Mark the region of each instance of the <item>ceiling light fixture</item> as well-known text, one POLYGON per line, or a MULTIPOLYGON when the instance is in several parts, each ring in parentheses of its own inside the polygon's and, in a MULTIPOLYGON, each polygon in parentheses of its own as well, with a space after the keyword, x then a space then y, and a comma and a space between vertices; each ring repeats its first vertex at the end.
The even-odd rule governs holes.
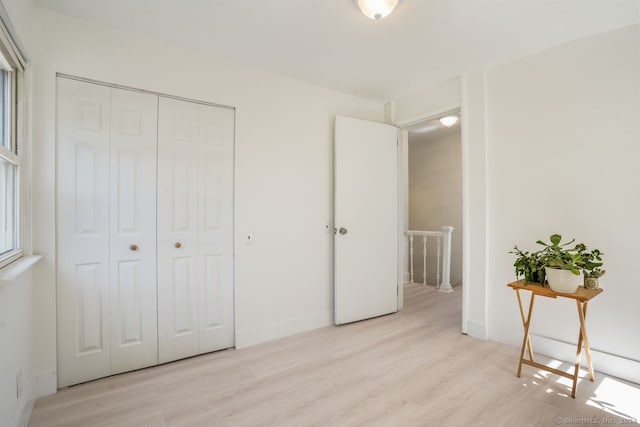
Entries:
POLYGON ((364 15, 371 19, 380 20, 384 18, 390 14, 398 4, 399 0, 357 0, 357 4, 360 9, 364 15))
POLYGON ((458 122, 459 118, 458 116, 446 116, 439 119, 440 122, 443 126, 450 127, 454 125, 458 122))

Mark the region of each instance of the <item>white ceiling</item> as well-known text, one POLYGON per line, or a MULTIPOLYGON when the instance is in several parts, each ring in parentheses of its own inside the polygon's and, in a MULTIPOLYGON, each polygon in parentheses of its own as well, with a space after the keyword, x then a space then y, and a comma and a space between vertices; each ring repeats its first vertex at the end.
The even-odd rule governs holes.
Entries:
POLYGON ((379 101, 396 99, 483 64, 496 64, 533 53, 567 41, 640 22, 640 0, 401 0, 393 14, 381 21, 373 21, 363 16, 351 0, 34 0, 39 6, 168 42, 213 55, 223 60, 275 73, 379 101))

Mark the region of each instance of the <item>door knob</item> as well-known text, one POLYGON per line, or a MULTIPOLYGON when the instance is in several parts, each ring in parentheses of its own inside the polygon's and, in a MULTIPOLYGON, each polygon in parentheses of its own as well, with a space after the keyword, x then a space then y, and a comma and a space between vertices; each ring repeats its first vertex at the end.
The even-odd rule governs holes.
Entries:
POLYGON ((137 245, 133 244, 135 245, 131 245, 130 248, 130 250, 135 251, 138 249, 137 245))
POLYGON ((342 235, 346 235, 348 232, 348 230, 346 228, 342 227, 339 229, 339 233, 342 235))
POLYGON ((182 247, 180 246, 182 246, 180 242, 178 242, 174 244, 175 248, 179 248, 178 249, 182 247))

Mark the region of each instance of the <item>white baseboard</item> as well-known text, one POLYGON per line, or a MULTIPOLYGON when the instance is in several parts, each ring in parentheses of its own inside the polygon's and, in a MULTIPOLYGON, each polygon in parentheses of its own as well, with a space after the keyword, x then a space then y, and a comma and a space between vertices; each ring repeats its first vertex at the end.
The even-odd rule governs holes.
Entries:
MULTIPOLYGON (((640 384, 640 361, 638 361, 594 349, 591 349, 591 353, 594 370, 628 381, 635 383, 640 384)), ((576 348, 575 344, 565 342, 531 333, 534 352, 571 364, 575 364, 576 352, 576 348)), ((582 366, 586 367, 586 358, 583 352, 582 359, 582 366)))
POLYGON ((236 331, 236 349, 244 348, 281 338, 324 327, 333 324, 333 312, 327 311, 292 319, 273 323, 258 327, 236 331))
POLYGON ((17 427, 27 427, 35 402, 38 397, 38 379, 36 376, 32 376, 31 380, 23 391, 23 395, 19 403, 18 410, 15 417, 13 425, 17 427))
POLYGON ((486 325, 483 323, 469 320, 467 323, 467 335, 483 340, 487 340, 487 332, 486 325))

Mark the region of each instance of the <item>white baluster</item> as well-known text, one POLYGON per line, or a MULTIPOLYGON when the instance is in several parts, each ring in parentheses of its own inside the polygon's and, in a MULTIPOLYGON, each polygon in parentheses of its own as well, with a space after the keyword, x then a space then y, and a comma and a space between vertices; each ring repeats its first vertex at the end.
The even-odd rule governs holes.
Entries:
POLYGON ((410 234, 409 238, 410 244, 410 282, 414 284, 414 248, 413 244, 414 236, 410 234))
POLYGON ((427 236, 422 236, 423 242, 423 285, 427 286, 427 236))
POLYGON ((437 243, 436 265, 437 268, 436 273, 436 282, 435 287, 438 288, 440 287, 440 277, 441 255, 441 250, 442 236, 438 236, 436 239, 437 243))
POLYGON ((448 226, 442 227, 444 245, 443 258, 443 279, 441 284, 439 290, 443 292, 453 292, 450 282, 451 260, 451 244, 452 232, 454 231, 454 227, 448 226))

